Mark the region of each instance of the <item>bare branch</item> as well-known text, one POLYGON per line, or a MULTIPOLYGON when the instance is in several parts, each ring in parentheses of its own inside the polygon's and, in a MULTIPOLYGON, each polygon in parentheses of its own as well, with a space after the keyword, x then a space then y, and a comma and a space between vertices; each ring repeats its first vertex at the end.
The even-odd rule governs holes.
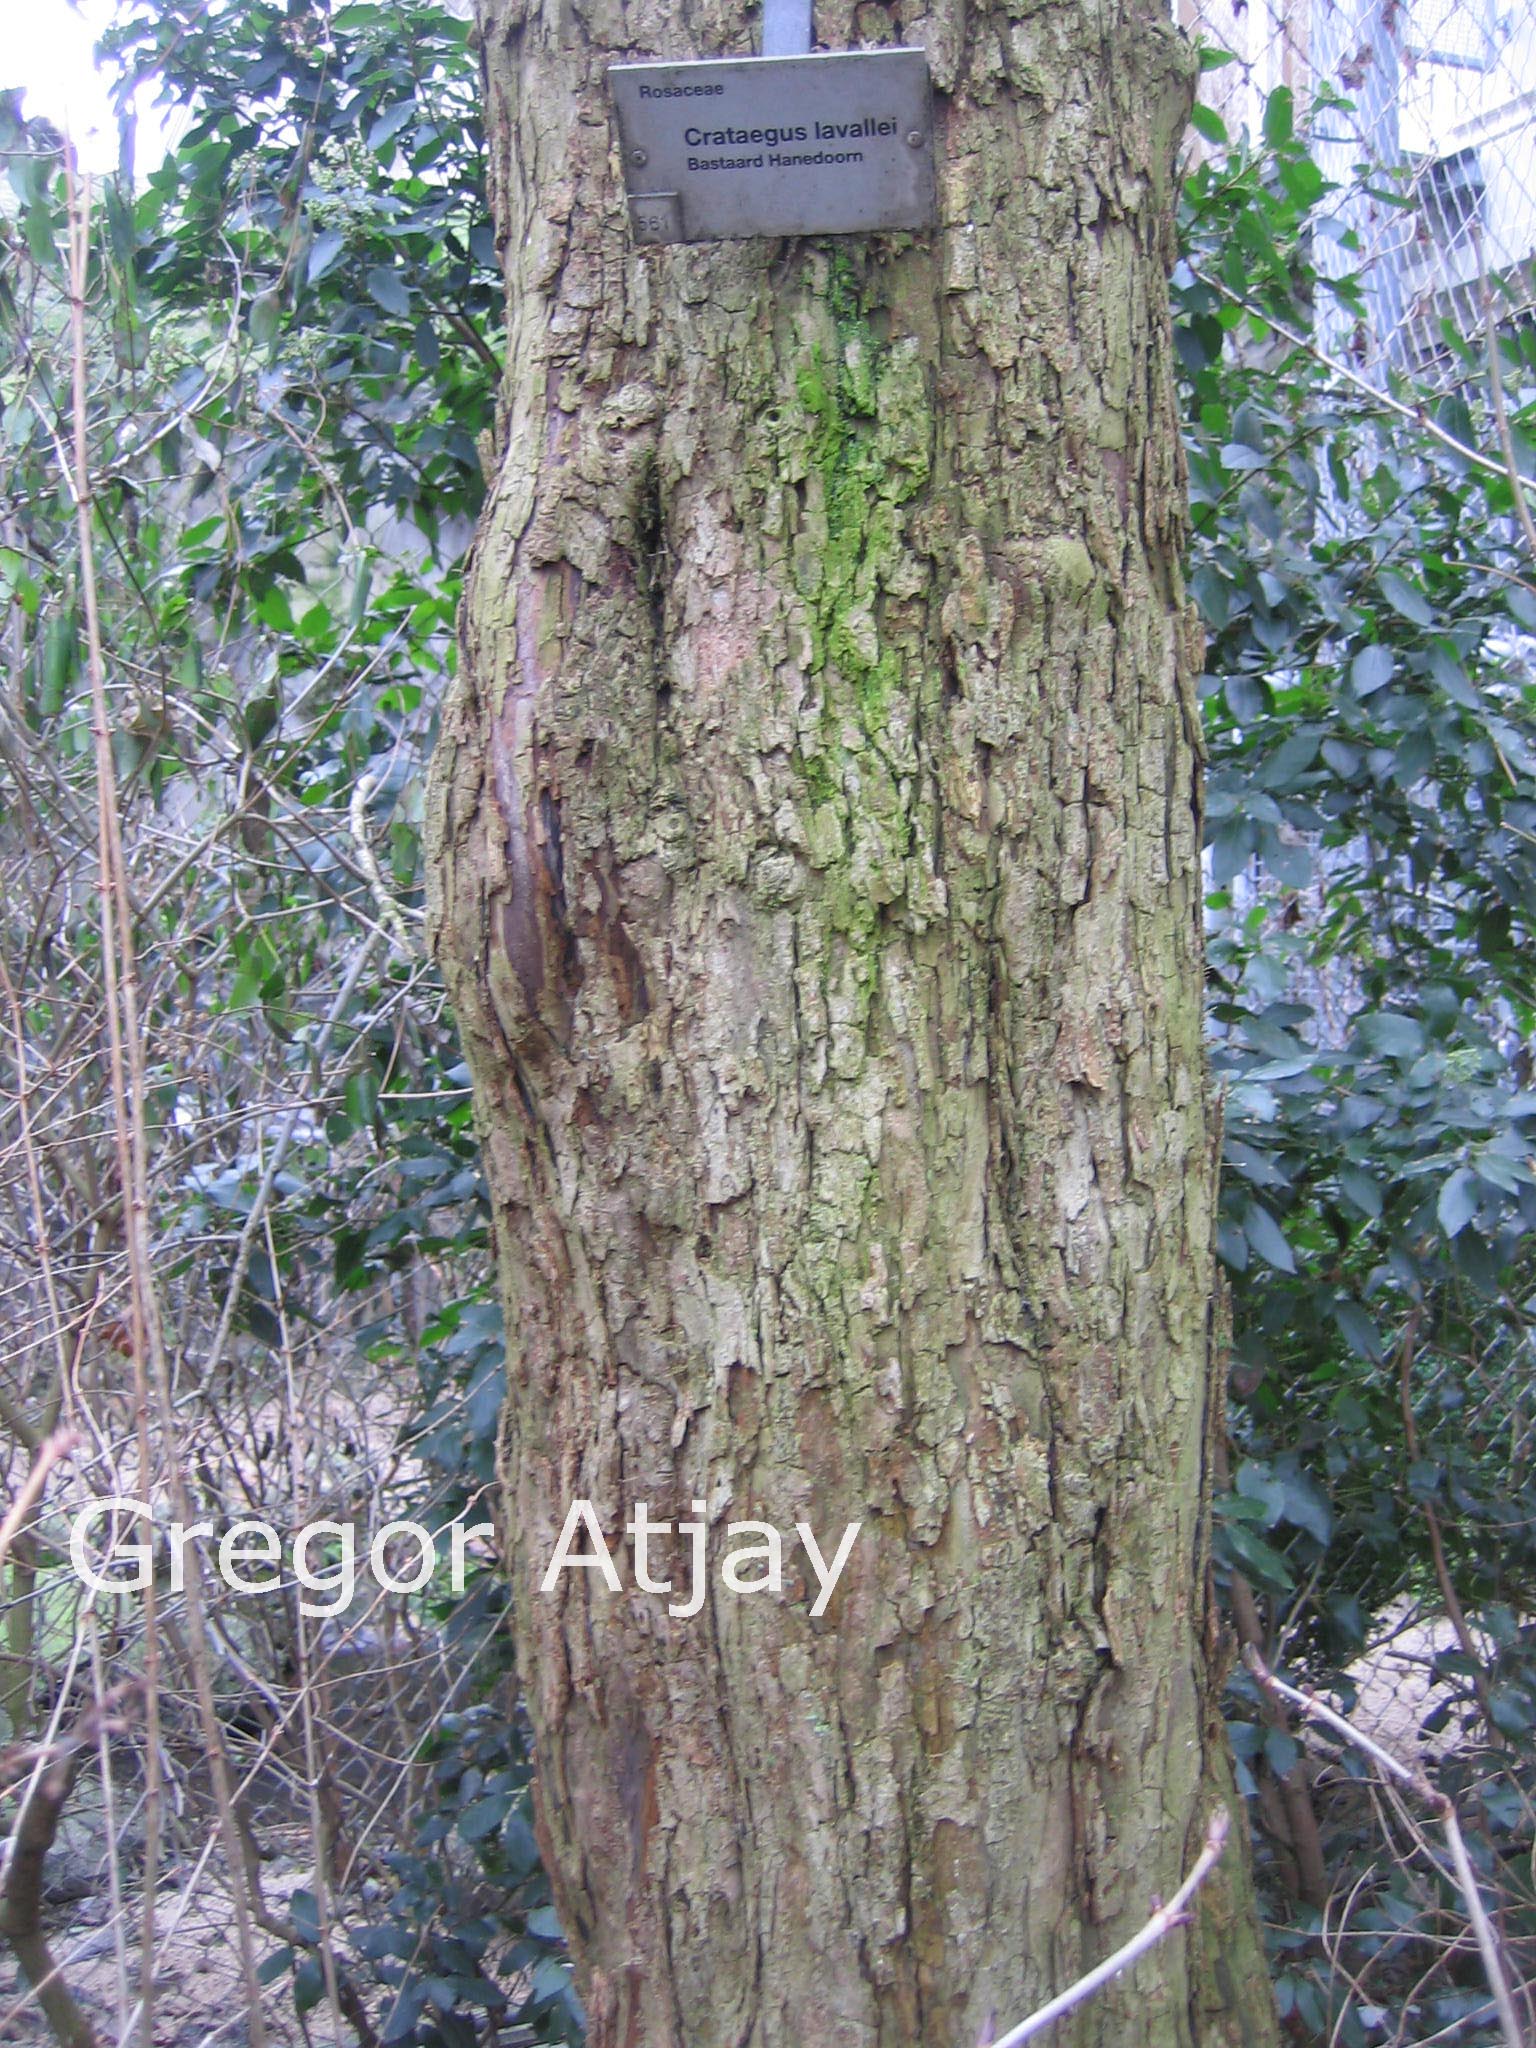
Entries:
POLYGON ((50 1469, 74 1450, 82 1440, 77 1431, 67 1428, 57 1431, 43 1442, 37 1453, 27 1478, 0 1525, 0 1567, 4 1564, 11 1545, 43 1489, 50 1469))
POLYGON ((1134 1937, 1082 1978, 1007 2033, 995 2044, 995 2048, 1018 2048, 1098 1991, 1102 1986, 1129 1967, 1175 1929, 1188 1923, 1187 1905, 1214 1868, 1224 1849, 1230 1825, 1226 1807, 1218 1807, 1212 1816, 1201 1853, 1173 1897, 1165 1905, 1158 1907, 1134 1937))
POLYGON ((1244 1659, 1260 1683, 1326 1726, 1373 1761, 1389 1776, 1410 1789, 1433 1809, 1444 1831, 1456 1881, 1478 1944, 1506 2048, 1528 2048, 1527 2038, 1514 2006, 1494 1931, 1471 1865, 1452 1800, 1432 1785, 1420 1765, 1408 1766, 1352 1726, 1348 1720, 1315 1696, 1278 1679, 1250 1646, 1244 1659))
POLYGON ((1479 224, 1471 223, 1471 239, 1477 263, 1482 311, 1484 316, 1491 402, 1501 450, 1519 524, 1532 556, 1536 560, 1536 525, 1527 496, 1525 479, 1519 467, 1508 418, 1500 357, 1498 325, 1479 224))

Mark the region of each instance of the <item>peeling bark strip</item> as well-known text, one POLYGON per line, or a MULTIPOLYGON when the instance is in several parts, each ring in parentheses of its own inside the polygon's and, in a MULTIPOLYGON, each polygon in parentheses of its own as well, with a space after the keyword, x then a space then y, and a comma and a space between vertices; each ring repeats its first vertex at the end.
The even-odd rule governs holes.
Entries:
MULTIPOLYGON (((472 1072, 494 1203, 510 1357, 503 1463, 520 1659, 539 1745, 541 1834, 599 2048, 961 2048, 991 2040, 1128 1939, 1193 1858, 1225 1775, 1204 1648, 1213 1166, 1202 1060, 1196 630, 1178 571, 1183 502, 1165 297, 1173 149, 1190 104, 1192 60, 1149 7, 936 0, 929 14, 823 0, 823 42, 922 41, 935 70, 942 227, 931 237, 632 249, 601 76, 608 59, 750 52, 755 18, 728 5, 480 0, 494 197, 511 307, 504 455, 479 535, 433 789, 434 921, 472 1072), (675 1524, 705 1501, 710 1584, 701 1613, 675 1618, 623 1572, 568 1571, 547 1598, 537 1585, 577 1497, 616 1544, 632 1502, 675 1524), (819 1619, 788 1555, 784 1600, 739 1599, 720 1587, 728 1525, 863 1529, 819 1619)), ((1063 2023, 1062 2043, 1177 2048, 1275 2039, 1237 1856, 1208 1889, 1199 1925, 1063 2023)))

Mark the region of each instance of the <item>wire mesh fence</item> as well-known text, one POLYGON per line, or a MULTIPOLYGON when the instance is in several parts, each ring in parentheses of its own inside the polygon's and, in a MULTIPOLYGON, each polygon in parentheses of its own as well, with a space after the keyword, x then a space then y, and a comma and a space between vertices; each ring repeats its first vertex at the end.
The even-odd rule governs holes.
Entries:
POLYGON ((1230 52, 1237 61, 1207 75, 1202 94, 1234 134, 1257 131, 1265 95, 1282 85, 1313 106, 1312 143, 1319 166, 1339 188, 1332 217, 1336 233, 1353 229, 1359 250, 1319 242, 1320 270, 1364 268, 1369 319, 1360 322, 1338 309, 1320 307, 1318 341, 1327 351, 1378 377, 1395 368, 1438 379, 1451 370, 1454 354, 1445 323, 1460 333, 1478 324, 1482 273, 1501 280, 1517 314, 1534 303, 1529 266, 1536 251, 1536 4, 1529 0, 1203 0, 1180 0, 1180 20, 1190 32, 1230 52), (1376 174, 1362 181, 1354 174, 1364 165, 1376 174))

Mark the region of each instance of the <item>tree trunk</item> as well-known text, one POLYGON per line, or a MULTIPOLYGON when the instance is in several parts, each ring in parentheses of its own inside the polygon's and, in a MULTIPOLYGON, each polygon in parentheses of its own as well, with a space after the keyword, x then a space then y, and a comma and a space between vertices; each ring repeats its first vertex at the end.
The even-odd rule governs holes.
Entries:
MULTIPOLYGON (((433 920, 475 1085, 507 1314, 509 1395, 502 1457, 519 1653, 538 1745, 540 1834, 599 2048, 977 2048, 1126 1939, 1179 1880, 1227 1783, 1206 1640, 1213 1135, 1202 1059, 1198 636, 1179 578, 1184 496, 1165 309, 1174 151, 1191 99, 1192 59, 1160 19, 1111 6, 821 5, 821 44, 921 40, 935 71, 941 226, 931 236, 631 247, 602 70, 612 57, 750 54, 757 25, 728 0, 635 12, 595 6, 480 0, 493 192, 511 312, 503 442, 464 601, 462 675, 444 717, 432 798, 433 920), (707 1502, 709 1595, 692 1617, 636 1586, 631 1515, 682 1523, 707 1502), (751 1518, 787 1532, 783 1595, 723 1586, 727 1524, 751 1518), (623 1584, 580 1568, 539 1589, 573 1500, 590 1500, 623 1584), (808 1523, 827 1557, 851 1521, 863 1526, 825 1613, 792 1524, 808 1523)), ((1274 2026, 1241 1855, 1233 1850, 1200 1918, 1054 2034, 1061 2044, 1269 2044, 1274 2026)), ((653 1544, 650 1570, 688 1587, 686 1551, 653 1544)))

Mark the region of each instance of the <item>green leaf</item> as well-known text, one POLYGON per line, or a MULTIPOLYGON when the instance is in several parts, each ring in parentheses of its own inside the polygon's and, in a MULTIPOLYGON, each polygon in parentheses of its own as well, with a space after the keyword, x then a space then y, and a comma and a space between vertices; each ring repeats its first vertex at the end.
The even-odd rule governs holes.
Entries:
POLYGON ((262 976, 248 967, 241 967, 232 978, 224 1004, 228 1012, 233 1013, 255 1006, 259 998, 262 976))
POLYGON ((1262 766, 1258 778, 1264 788, 1274 791, 1293 789, 1318 756, 1320 736, 1314 731, 1301 730, 1290 735, 1262 766))
POLYGON ((52 718, 61 711, 66 700, 69 684, 76 670, 78 638, 74 617, 59 613, 49 620, 44 636, 41 682, 38 701, 39 714, 45 718, 52 718))
POLYGON ((484 1797, 474 1802, 460 1815, 457 1826, 461 1839, 468 1842, 481 1840, 496 1832, 501 1826, 508 1812, 511 1802, 509 1794, 503 1793, 484 1797))
POLYGON ((1294 1584, 1293 1575, 1285 1558, 1252 1529, 1239 1522, 1224 1522, 1220 1525, 1222 1545, 1246 1574, 1276 1591, 1289 1592, 1294 1584))
POLYGON ((370 268, 366 277, 367 288, 371 297, 385 311, 398 316, 409 315, 411 308, 411 295, 395 269, 381 265, 370 268))
POLYGON ((1423 594, 1399 575, 1389 570, 1383 570, 1378 575, 1377 584, 1390 605, 1403 617, 1416 626, 1427 628, 1433 624, 1434 614, 1423 594))
POLYGON ((1277 1221, 1261 1204, 1253 1203, 1244 1211, 1243 1228, 1249 1244, 1272 1268, 1288 1274, 1296 1273, 1295 1257, 1277 1221))
POLYGON ((1265 1732, 1263 1746, 1265 1761, 1277 1779, 1286 1779, 1302 1757, 1300 1746, 1296 1739, 1282 1728, 1272 1727, 1265 1732))
POLYGON ((1264 828, 1260 852, 1266 868, 1284 887, 1303 889, 1312 879, 1312 857, 1305 843, 1284 839, 1271 828, 1264 828))
POLYGON ((1318 1486, 1304 1473, 1295 1469, 1289 1469, 1282 1474, 1283 1510, 1284 1519, 1314 1538, 1320 1546, 1326 1547, 1332 1535, 1333 1519, 1328 1503, 1318 1486))
POLYGON ((417 113, 417 102, 412 98, 399 103, 379 116, 370 129, 367 140, 370 149, 378 153, 417 113))
POLYGON ((314 2009, 325 1996, 325 1982, 322 1964, 318 1956, 306 1956, 300 1960, 294 1972, 293 1995, 296 2012, 302 2015, 314 2009))
MULTIPOLYGON (((1241 1499, 1261 1505, 1263 1527, 1272 1528, 1284 1514, 1284 1483, 1267 1465, 1246 1459, 1234 1476, 1234 1486, 1241 1499)), ((1229 1504, 1235 1509, 1239 1504, 1236 1499, 1229 1504)))
POLYGON ((1293 156, 1284 157, 1279 164, 1280 180, 1288 195, 1297 206, 1304 210, 1314 206, 1330 187, 1317 163, 1309 156, 1293 156))
MULTIPOLYGON (((242 718, 246 745, 254 753, 278 724, 281 716, 281 705, 276 691, 268 691, 252 698, 243 709, 242 718)), ((287 616, 287 601, 280 591, 274 591, 274 595, 280 599, 282 613, 287 616)))
POLYGON ((1191 113, 1190 122, 1197 132, 1207 141, 1218 146, 1225 145, 1228 140, 1227 130, 1220 117, 1211 108, 1197 104, 1191 113))
POLYGON ((1478 1205, 1478 1186, 1476 1177, 1468 1168, 1458 1168, 1442 1185, 1437 1203, 1437 1217, 1448 1237, 1454 1238, 1474 1219, 1478 1205))
POLYGON ((249 330, 253 343, 261 347, 269 345, 277 335, 282 315, 281 295, 275 287, 258 294, 251 302, 249 313, 249 330))
POLYGON ((1240 1226, 1224 1221, 1219 1225, 1217 1233, 1217 1252, 1223 1263, 1234 1272, 1245 1273, 1249 1265, 1249 1250, 1246 1238, 1240 1226))
POLYGON ((281 633, 291 632, 293 625, 292 611, 287 593, 281 584, 274 582, 262 594, 254 608, 262 623, 281 633))
POLYGON ((1272 149, 1278 149, 1291 140, 1294 129, 1294 103, 1292 90, 1284 85, 1271 92, 1266 103, 1263 118, 1263 134, 1265 143, 1272 149))
POLYGON ((1435 415, 1436 423, 1457 442, 1470 450, 1477 450, 1478 440, 1468 405, 1460 395, 1452 394, 1442 399, 1436 408, 1435 415))
POLYGON ((1342 1299, 1333 1305, 1334 1318, 1351 1349, 1358 1356, 1372 1363, 1379 1363, 1384 1353, 1373 1319, 1357 1302, 1342 1299))
POLYGON ((342 1094, 346 1111, 354 1128, 361 1130, 372 1127, 375 1119, 379 1096, 379 1077, 376 1069, 370 1066, 355 1071, 347 1077, 342 1094))
POLYGON ((405 2048, 405 2044, 414 2039, 417 2022, 425 2004, 425 1993, 419 1980, 413 1981, 408 1980, 397 1993, 392 2006, 388 2007, 380 2038, 387 2048, 405 2048))
POLYGON ((1410 1464, 1406 1474, 1409 1490, 1415 1500, 1421 1502, 1433 1499, 1441 1489, 1444 1477, 1444 1468, 1434 1460, 1421 1458, 1410 1464))
POLYGON ((1380 1011, 1361 1018, 1356 1025, 1356 1038, 1366 1050, 1379 1056, 1403 1059, 1416 1058, 1424 1049, 1425 1037, 1422 1025, 1417 1020, 1394 1012, 1380 1011))
POLYGON ((1226 1163, 1252 1185, 1282 1190, 1288 1189, 1291 1184, 1287 1176, 1271 1156, 1229 1135, 1224 1142, 1223 1156, 1226 1163))
POLYGON ((1431 644, 1428 655, 1428 666, 1431 679, 1452 701, 1464 708, 1475 712, 1483 709, 1482 697, 1469 679, 1462 665, 1441 641, 1431 644))
POLYGON ((313 1893, 306 1889, 301 1888, 294 1891, 289 1902, 289 1914, 298 1935, 304 1942, 312 1944, 320 1939, 320 1919, 317 1899, 313 1893))
POLYGON ((1223 827, 1211 841, 1211 868, 1213 881, 1219 887, 1243 870, 1256 849, 1257 836, 1249 820, 1238 819, 1223 827))
POLYGON ((1396 667, 1390 649, 1378 644, 1371 644, 1360 650, 1352 662, 1350 673, 1351 686, 1358 697, 1363 698, 1370 696, 1391 682, 1396 667))
POLYGON ((1366 1219, 1375 1220, 1383 1213, 1383 1198, 1375 1179, 1366 1171, 1353 1165, 1342 1166, 1338 1176, 1341 1193, 1366 1219))
POLYGON ((1527 1737, 1536 1723, 1530 1699, 1521 1691, 1511 1686, 1499 1686, 1491 1689, 1489 1696, 1489 1715, 1495 1727, 1504 1735, 1514 1738, 1527 1737))
POLYGON ((319 648, 329 639, 331 628, 330 614, 323 604, 317 603, 308 608, 296 621, 297 635, 312 647, 319 648))
POLYGON ((327 230, 316 236, 309 253, 306 274, 308 283, 315 284, 329 271, 341 254, 345 246, 345 236, 336 230, 327 230))
POLYGON ((1268 709, 1268 698, 1262 678, 1244 673, 1237 673, 1227 677, 1224 686, 1224 695, 1234 718, 1243 724, 1252 724, 1265 716, 1268 709))
POLYGON ((540 1856, 535 1836, 524 1814, 519 1808, 509 1815, 502 1837, 501 1850, 513 1882, 521 1882, 540 1865, 540 1856))

